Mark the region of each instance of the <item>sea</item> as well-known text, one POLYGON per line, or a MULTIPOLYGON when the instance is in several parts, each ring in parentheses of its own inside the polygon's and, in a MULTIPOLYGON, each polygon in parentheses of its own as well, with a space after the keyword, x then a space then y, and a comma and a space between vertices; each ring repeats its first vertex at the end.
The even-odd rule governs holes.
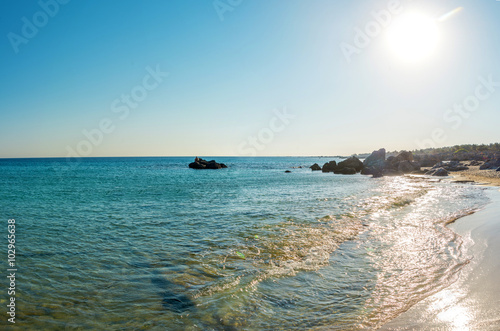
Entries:
POLYGON ((0 203, 2 251, 1 329, 57 330, 353 330, 377 328, 404 312, 421 300, 447 287, 456 280, 462 268, 473 258, 467 250, 466 240, 445 225, 482 208, 489 202, 485 188, 422 176, 374 177, 359 175, 337 175, 309 169, 312 164, 342 159, 326 157, 217 157, 215 161, 225 163, 229 168, 217 170, 196 170, 187 168, 195 157, 143 157, 139 158, 25 159, 0 159, 0 203), (8 219, 15 222, 15 323, 7 322, 8 286, 8 219))

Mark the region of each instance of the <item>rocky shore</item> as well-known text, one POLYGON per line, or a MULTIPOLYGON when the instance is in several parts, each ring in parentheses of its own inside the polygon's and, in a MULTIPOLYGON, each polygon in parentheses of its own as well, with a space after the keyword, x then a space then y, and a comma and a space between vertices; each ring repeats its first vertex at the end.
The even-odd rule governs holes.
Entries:
POLYGON ((396 176, 408 174, 413 174, 445 177, 451 174, 460 174, 459 179, 470 181, 475 181, 491 183, 498 185, 500 184, 500 156, 498 153, 488 154, 483 153, 479 155, 472 153, 465 153, 448 155, 438 154, 415 155, 411 152, 403 151, 395 155, 387 156, 386 149, 382 148, 374 151, 362 161, 355 156, 353 156, 337 164, 336 161, 329 161, 322 166, 315 164, 310 167, 312 171, 321 171, 325 173, 332 172, 336 174, 341 174, 350 175, 358 173, 365 175, 370 175, 374 178, 385 176, 396 176))

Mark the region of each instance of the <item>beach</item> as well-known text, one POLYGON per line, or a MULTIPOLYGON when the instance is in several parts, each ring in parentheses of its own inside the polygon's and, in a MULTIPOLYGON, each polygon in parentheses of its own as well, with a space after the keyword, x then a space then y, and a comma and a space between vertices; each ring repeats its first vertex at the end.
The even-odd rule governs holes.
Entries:
POLYGON ((454 179, 458 181, 465 180, 470 180, 480 184, 492 185, 496 186, 500 186, 500 171, 492 170, 479 170, 479 166, 469 166, 469 169, 464 171, 458 172, 453 173, 454 179))
MULTIPOLYGON (((496 188, 485 188, 491 201, 485 208, 474 214, 462 218, 447 226, 461 236, 466 246, 467 253, 470 257, 470 263, 461 270, 458 280, 447 288, 423 300, 398 317, 382 327, 381 330, 500 330, 500 315, 499 311, 500 303, 500 259, 498 255, 500 248, 498 237, 500 233, 500 191, 496 188)), ((483 182, 496 178, 487 176, 493 174, 491 171, 481 171, 469 170, 463 177, 483 182)))

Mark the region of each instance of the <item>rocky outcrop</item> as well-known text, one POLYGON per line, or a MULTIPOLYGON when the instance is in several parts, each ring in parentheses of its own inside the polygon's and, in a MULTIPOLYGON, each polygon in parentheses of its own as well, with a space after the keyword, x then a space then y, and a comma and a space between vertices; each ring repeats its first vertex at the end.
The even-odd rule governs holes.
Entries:
POLYGON ((420 171, 420 164, 414 160, 413 154, 411 152, 403 151, 396 156, 389 156, 386 160, 385 158, 386 152, 384 148, 374 152, 371 155, 367 157, 363 163, 364 167, 361 173, 367 175, 371 174, 373 177, 394 176, 420 171))
POLYGON ((432 169, 424 174, 434 176, 439 176, 444 177, 449 175, 448 171, 445 169, 441 167, 440 168, 432 169))
POLYGON ((318 171, 322 170, 320 166, 316 163, 314 164, 309 168, 313 171, 318 171))
POLYGON ((337 168, 334 172, 335 174, 352 175, 357 173, 357 170, 355 168, 349 167, 344 167, 342 168, 337 168))
POLYGON ((420 166, 423 167, 431 167, 435 165, 437 163, 443 160, 442 159, 442 158, 438 156, 434 155, 415 155, 414 158, 415 161, 419 162, 420 166))
POLYGON ((227 168, 226 164, 221 163, 217 163, 215 160, 207 161, 200 158, 196 157, 194 162, 189 164, 189 168, 196 169, 218 169, 227 168))
POLYGON ((414 158, 412 152, 405 151, 401 151, 396 157, 397 160, 401 162, 406 161, 413 162, 414 160, 414 158))
POLYGON ((366 168, 378 167, 384 163, 385 161, 386 155, 386 151, 383 147, 377 151, 373 151, 371 155, 366 158, 363 162, 363 166, 366 168))
POLYGON ((363 168, 363 164, 356 156, 352 156, 352 157, 338 163, 337 168, 337 172, 342 173, 342 169, 347 168, 351 168, 355 169, 356 172, 360 172, 363 168))
POLYGON ((337 165, 336 161, 331 161, 329 162, 324 164, 321 170, 323 171, 321 172, 334 172, 337 167, 337 165))
POLYGON ((454 172, 467 170, 469 169, 468 167, 463 165, 458 161, 452 161, 448 162, 439 162, 435 165, 434 165, 432 169, 444 168, 446 170, 450 172, 454 172))
POLYGON ((499 167, 500 167, 500 157, 499 159, 491 160, 486 162, 482 165, 481 165, 479 169, 481 170, 496 169, 499 167))
POLYGON ((420 163, 415 161, 412 152, 403 151, 396 156, 392 156, 387 159, 385 163, 384 168, 383 175, 398 175, 407 174, 420 171, 420 163))

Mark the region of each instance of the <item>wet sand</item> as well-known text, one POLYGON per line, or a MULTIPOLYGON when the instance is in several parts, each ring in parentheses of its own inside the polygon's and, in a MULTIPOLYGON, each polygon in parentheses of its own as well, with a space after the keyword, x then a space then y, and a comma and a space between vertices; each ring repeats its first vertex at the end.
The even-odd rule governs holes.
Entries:
POLYGON ((500 191, 496 188, 486 188, 491 201, 483 210, 458 220, 448 226, 462 236, 471 262, 462 269, 457 281, 447 288, 423 300, 395 319, 383 326, 380 330, 500 330, 500 191))

